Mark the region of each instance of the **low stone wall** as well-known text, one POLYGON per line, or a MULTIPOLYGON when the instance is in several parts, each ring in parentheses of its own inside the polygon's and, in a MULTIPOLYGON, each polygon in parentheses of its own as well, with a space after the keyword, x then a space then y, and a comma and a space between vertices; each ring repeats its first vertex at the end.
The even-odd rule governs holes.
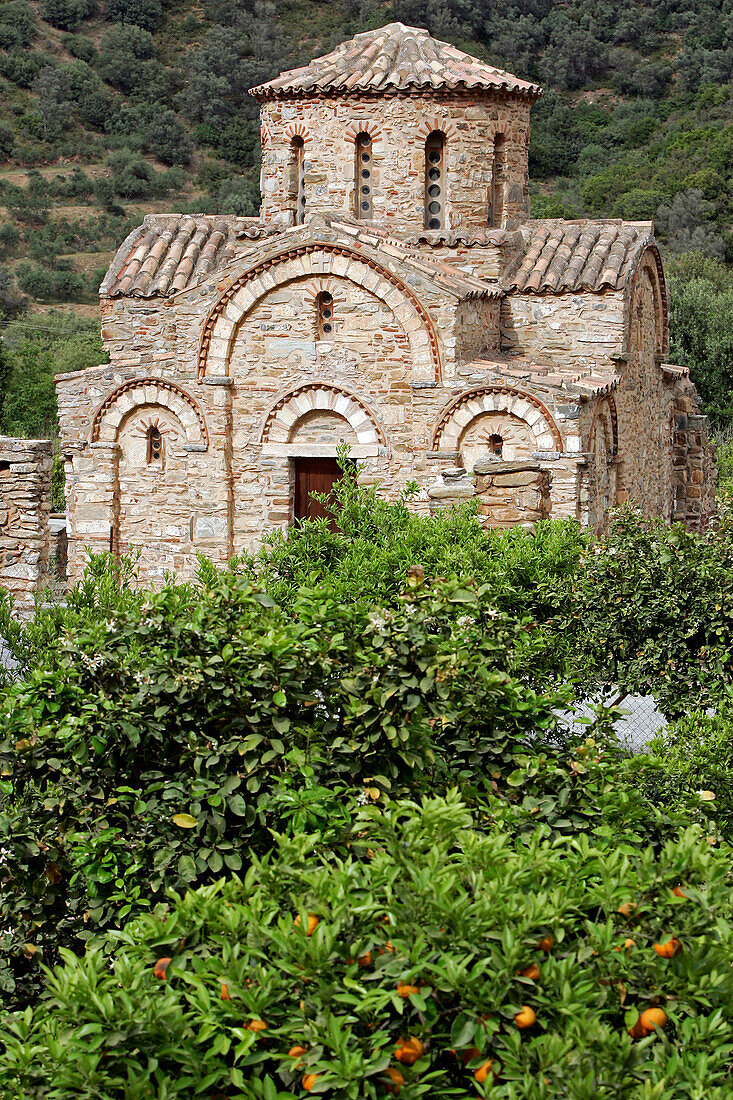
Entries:
POLYGON ((485 526, 491 528, 505 528, 519 525, 530 527, 550 514, 550 474, 538 464, 530 461, 506 461, 486 459, 476 463, 471 476, 462 466, 441 470, 440 480, 428 489, 431 512, 470 500, 476 499, 485 526))
POLYGON ((0 587, 14 595, 17 614, 22 615, 32 610, 34 594, 42 589, 48 579, 50 546, 49 525, 52 459, 52 443, 47 440, 28 440, 0 436, 0 587))

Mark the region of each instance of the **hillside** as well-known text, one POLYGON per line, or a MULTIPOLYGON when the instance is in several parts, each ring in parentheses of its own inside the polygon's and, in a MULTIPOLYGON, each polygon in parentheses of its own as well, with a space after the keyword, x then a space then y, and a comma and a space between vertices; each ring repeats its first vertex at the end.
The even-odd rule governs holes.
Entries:
MULTIPOLYGON (((690 0, 683 9, 676 0, 603 4, 596 0, 516 0, 497 3, 489 0, 256 0, 9 0, 0 4, 0 89, 5 107, 0 125, 0 304, 9 352, 29 336, 50 342, 94 323, 98 282, 117 244, 146 212, 172 210, 255 214, 258 203, 258 125, 248 87, 330 48, 347 36, 394 19, 422 26, 486 60, 542 83, 547 92, 534 111, 531 159, 533 213, 537 216, 653 218, 668 256, 695 251, 722 263, 733 262, 733 12, 725 0, 690 0), (52 308, 53 318, 37 318, 52 308)), ((706 268, 713 285, 727 275, 721 263, 706 268)), ((85 355, 100 354, 84 337, 85 355)), ((52 397, 43 423, 53 418, 52 397)))

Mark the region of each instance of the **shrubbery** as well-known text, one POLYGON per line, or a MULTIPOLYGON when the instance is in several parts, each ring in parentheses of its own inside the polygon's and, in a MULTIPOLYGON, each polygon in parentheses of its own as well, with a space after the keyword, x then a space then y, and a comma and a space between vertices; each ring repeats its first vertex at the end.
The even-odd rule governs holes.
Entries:
POLYGON ((6 682, 0 718, 1 982, 11 1012, 0 1029, 0 1096, 51 1100, 146 1100, 191 1095, 289 1100, 308 1091, 338 1096, 400 1096, 681 1100, 723 1100, 729 1089, 732 974, 730 739, 730 528, 702 538, 623 512, 596 543, 571 522, 486 534, 470 507, 420 518, 402 500, 390 505, 359 485, 352 466, 338 488, 340 531, 309 522, 222 571, 202 560, 199 581, 151 592, 136 588, 133 562, 96 557, 64 607, 43 608, 23 627, 0 608, 0 629, 19 662, 18 682, 6 682), (630 757, 613 738, 614 707, 598 706, 586 734, 567 733, 560 713, 572 700, 570 684, 586 695, 603 688, 653 690, 669 713, 714 705, 718 716, 689 713, 639 758, 630 757), (62 964, 44 979, 43 964, 62 964), (523 1005, 529 1027, 516 1026, 523 1005))
POLYGON ((583 839, 514 841, 500 821, 488 828, 451 795, 363 811, 355 820, 350 853, 338 860, 317 853, 318 837, 275 840, 273 853, 255 861, 244 877, 178 897, 116 933, 113 959, 94 948, 82 960, 70 955, 49 981, 49 999, 34 1012, 10 1020, 1 1033, 0 1081, 6 1097, 179 1097, 296 1098, 307 1092, 350 1098, 491 1096, 527 1100, 556 1097, 584 1100, 694 1097, 722 1100, 729 1094, 733 987, 733 930, 727 853, 715 853, 693 829, 657 851, 599 848, 583 839))
POLYGON ((3 927, 14 927, 3 984, 8 991, 28 968, 22 945, 31 940, 40 958, 131 911, 150 905, 168 887, 203 881, 225 868, 240 869, 245 848, 266 848, 270 829, 280 824, 284 804, 273 796, 278 783, 296 779, 306 764, 321 787, 365 785, 379 792, 442 786, 461 779, 485 789, 494 770, 500 774, 552 724, 551 709, 559 697, 539 694, 511 674, 512 647, 525 640, 522 629, 494 610, 485 594, 449 581, 434 587, 419 583, 391 609, 370 611, 362 605, 344 603, 326 586, 302 591, 285 613, 269 597, 231 574, 200 591, 169 585, 159 594, 125 601, 108 617, 69 622, 54 651, 8 696, 0 732, 9 806, 2 824, 5 864, 3 927))

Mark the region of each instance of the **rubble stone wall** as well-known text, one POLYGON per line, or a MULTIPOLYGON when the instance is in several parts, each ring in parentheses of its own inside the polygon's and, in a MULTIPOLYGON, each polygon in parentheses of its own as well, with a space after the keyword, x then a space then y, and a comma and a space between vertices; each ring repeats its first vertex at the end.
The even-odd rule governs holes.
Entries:
POLYGON ((294 223, 294 206, 291 180, 291 144, 295 136, 304 140, 306 214, 337 210, 357 217, 354 138, 360 131, 372 134, 371 178, 373 219, 406 232, 417 232, 424 228, 425 139, 432 130, 445 132, 445 228, 469 225, 486 227, 492 188, 492 153, 495 134, 504 134, 505 223, 527 217, 529 206, 528 152, 530 105, 523 99, 500 93, 452 93, 448 95, 379 95, 278 98, 261 104, 263 218, 284 227, 294 223))
POLYGON ((52 459, 52 443, 47 440, 32 440, 0 437, 0 586, 14 596, 17 614, 24 615, 33 609, 34 596, 49 582, 49 561, 50 547, 49 526, 52 459))
POLYGON ((429 489, 430 509, 434 512, 476 499, 483 524, 488 528, 504 528, 516 526, 532 526, 549 515, 551 511, 550 488, 551 478, 546 468, 532 462, 509 462, 485 460, 476 464, 471 475, 463 466, 442 470, 440 481, 429 489))
POLYGON ((626 334, 626 305, 623 292, 607 291, 602 293, 569 293, 556 295, 512 294, 502 302, 501 329, 502 346, 564 365, 577 364, 579 371, 585 371, 591 360, 601 372, 613 366, 613 357, 623 351, 626 334))

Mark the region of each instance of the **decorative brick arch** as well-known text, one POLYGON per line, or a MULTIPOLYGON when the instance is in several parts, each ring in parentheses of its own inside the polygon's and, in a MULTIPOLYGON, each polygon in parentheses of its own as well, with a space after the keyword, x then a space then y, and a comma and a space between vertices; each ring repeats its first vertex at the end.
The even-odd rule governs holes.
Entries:
POLYGON ((526 422, 530 427, 534 436, 538 451, 553 451, 562 452, 563 448, 561 435, 549 411, 536 397, 523 391, 507 386, 480 387, 464 392, 446 407, 438 421, 432 437, 432 450, 456 451, 463 432, 473 420, 487 413, 497 412, 511 414, 526 422))
POLYGON ((446 142, 458 140, 459 136, 459 132, 455 124, 449 119, 436 116, 425 120, 418 126, 416 132, 418 137, 425 141, 434 132, 442 132, 445 136, 446 142))
POLYGON ((124 419, 135 409, 145 406, 157 406, 168 409, 179 421, 183 427, 187 445, 208 446, 208 434, 205 421, 197 403, 182 389, 169 381, 152 377, 131 380, 117 388, 102 402, 93 419, 89 442, 114 442, 124 419))
POLYGON ((329 383, 316 381, 305 383, 290 390, 282 396, 267 414, 260 436, 260 443, 287 443, 293 426, 311 411, 333 412, 345 419, 355 434, 359 445, 386 445, 386 437, 374 413, 362 399, 347 390, 329 383))
POLYGON ((613 394, 607 394, 596 401, 593 413, 588 442, 587 451, 592 453, 599 416, 606 416, 611 434, 610 444, 611 450, 611 456, 615 458, 618 454, 618 420, 616 403, 613 394))
POLYGON ((373 141, 378 141, 381 135, 381 127, 378 121, 372 120, 357 121, 355 120, 348 125, 343 135, 345 141, 351 144, 355 144, 358 135, 364 133, 369 134, 373 141))
POLYGON ((347 246, 324 243, 312 243, 281 252, 242 273, 224 292, 211 311, 203 327, 198 354, 198 380, 202 379, 211 365, 213 374, 226 375, 233 343, 240 326, 253 306, 272 289, 305 277, 326 277, 343 278, 362 287, 387 305, 405 330, 410 346, 415 377, 422 381, 439 381, 441 376, 438 340, 433 322, 419 300, 400 278, 369 257, 347 246))
POLYGON ((669 307, 668 294, 661 256, 656 245, 649 242, 638 255, 627 285, 626 316, 626 330, 627 352, 631 350, 628 344, 633 319, 632 312, 636 296, 636 291, 640 281, 646 272, 653 288, 656 332, 656 341, 657 353, 661 355, 667 354, 669 349, 669 307))
POLYGON ((307 126, 303 123, 298 121, 290 124, 283 131, 284 135, 288 142, 292 142, 295 137, 299 137, 306 143, 312 140, 311 134, 307 126))

